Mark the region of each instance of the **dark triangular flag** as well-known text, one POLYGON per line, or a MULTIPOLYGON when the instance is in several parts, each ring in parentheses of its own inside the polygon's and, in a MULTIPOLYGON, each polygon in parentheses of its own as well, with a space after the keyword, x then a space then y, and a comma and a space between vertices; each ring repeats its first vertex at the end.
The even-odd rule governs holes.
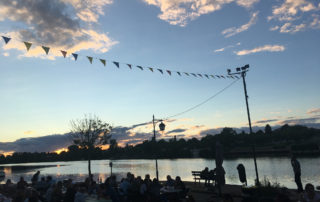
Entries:
POLYGON ((11 39, 11 38, 3 36, 2 37, 6 44, 8 44, 8 43, 11 39))
POLYGON ((200 74, 197 74, 202 78, 204 77, 200 74))
POLYGON ((196 74, 192 73, 191 74, 196 77, 197 77, 196 74))
POLYGON ((132 69, 132 65, 131 64, 127 64, 130 69, 132 69))
POLYGON ((64 58, 66 57, 67 53, 66 51, 61 50, 61 52, 64 58))
POLYGON ((184 75, 185 73, 188 77, 189 75, 189 73, 184 72, 184 75))
POLYGON ((45 52, 47 56, 49 52, 49 50, 51 48, 44 46, 42 46, 42 47, 45 52))
POLYGON ((163 70, 162 69, 158 69, 158 71, 162 74, 163 74, 163 70))
POLYGON ((220 76, 216 75, 216 77, 220 78, 220 76))
POLYGON ((221 75, 220 76, 225 79, 225 77, 221 75))
POLYGON ((99 59, 104 66, 106 66, 106 60, 104 59, 99 59))
POLYGON ((233 79, 235 78, 233 76, 229 76, 233 79))
POLYGON ((136 66, 140 69, 143 70, 143 67, 140 66, 136 66))
POLYGON ((93 58, 94 57, 87 56, 88 59, 91 64, 92 64, 93 58))
POLYGON ((214 75, 209 75, 213 78, 215 78, 214 75))
POLYGON ((24 42, 25 45, 27 49, 28 52, 29 50, 32 45, 32 43, 26 42, 24 42))
POLYGON ((152 73, 153 72, 153 68, 149 67, 149 69, 152 73))
POLYGON ((118 67, 116 68, 120 68, 119 63, 120 62, 114 62, 116 61, 112 62, 118 67))
POLYGON ((171 76, 171 71, 170 70, 166 70, 169 75, 171 76))
POLYGON ((207 74, 203 74, 208 78, 209 80, 209 76, 207 74))
POLYGON ((72 53, 73 56, 75 60, 76 61, 78 57, 78 54, 72 53))
POLYGON ((179 72, 176 73, 180 76, 181 76, 181 73, 179 72))

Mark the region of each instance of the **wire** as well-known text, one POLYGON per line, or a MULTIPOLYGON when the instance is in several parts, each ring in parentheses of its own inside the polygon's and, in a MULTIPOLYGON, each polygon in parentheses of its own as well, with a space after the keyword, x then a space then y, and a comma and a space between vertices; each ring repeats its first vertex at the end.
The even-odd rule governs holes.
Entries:
POLYGON ((181 112, 168 117, 162 120, 167 120, 174 117, 179 116, 186 113, 191 111, 201 106, 206 103, 220 94, 224 91, 226 90, 233 85, 239 80, 241 79, 239 78, 237 79, 219 91, 202 102, 186 110, 181 112))

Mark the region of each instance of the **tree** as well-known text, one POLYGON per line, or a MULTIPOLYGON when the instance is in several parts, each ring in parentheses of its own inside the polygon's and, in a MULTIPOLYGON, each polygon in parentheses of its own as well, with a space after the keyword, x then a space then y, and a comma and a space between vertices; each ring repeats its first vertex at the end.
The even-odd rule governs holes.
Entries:
POLYGON ((76 120, 72 120, 71 123, 72 131, 71 135, 73 139, 75 145, 79 146, 79 148, 84 150, 87 154, 88 162, 88 171, 90 177, 91 175, 91 154, 93 150, 97 147, 108 144, 111 137, 110 133, 112 129, 112 128, 109 124, 104 122, 101 120, 96 116, 86 116, 82 119, 76 120))
POLYGON ((270 135, 272 133, 272 129, 270 125, 268 123, 265 127, 265 134, 270 135))

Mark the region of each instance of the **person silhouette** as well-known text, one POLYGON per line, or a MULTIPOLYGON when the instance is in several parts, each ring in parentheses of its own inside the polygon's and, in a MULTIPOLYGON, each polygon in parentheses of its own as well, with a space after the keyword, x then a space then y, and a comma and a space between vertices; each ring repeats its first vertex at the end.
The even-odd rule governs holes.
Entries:
POLYGON ((291 161, 291 165, 292 165, 295 177, 295 181, 297 185, 298 189, 298 191, 299 193, 303 191, 303 188, 301 180, 301 169, 299 161, 297 160, 295 156, 292 156, 291 161))

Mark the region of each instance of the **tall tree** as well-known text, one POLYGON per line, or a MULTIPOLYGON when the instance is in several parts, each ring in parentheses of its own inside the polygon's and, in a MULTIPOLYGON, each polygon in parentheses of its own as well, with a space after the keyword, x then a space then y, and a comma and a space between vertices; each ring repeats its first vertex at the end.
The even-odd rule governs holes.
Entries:
POLYGON ((265 134, 270 135, 272 133, 272 129, 270 125, 268 123, 265 127, 265 134))
POLYGON ((89 177, 91 174, 91 154, 93 150, 97 147, 108 144, 111 137, 110 133, 112 129, 112 128, 109 124, 104 122, 96 116, 86 116, 82 119, 76 120, 72 120, 71 123, 72 131, 71 135, 73 139, 75 145, 79 146, 80 148, 85 150, 87 154, 88 160, 88 169, 89 177))

